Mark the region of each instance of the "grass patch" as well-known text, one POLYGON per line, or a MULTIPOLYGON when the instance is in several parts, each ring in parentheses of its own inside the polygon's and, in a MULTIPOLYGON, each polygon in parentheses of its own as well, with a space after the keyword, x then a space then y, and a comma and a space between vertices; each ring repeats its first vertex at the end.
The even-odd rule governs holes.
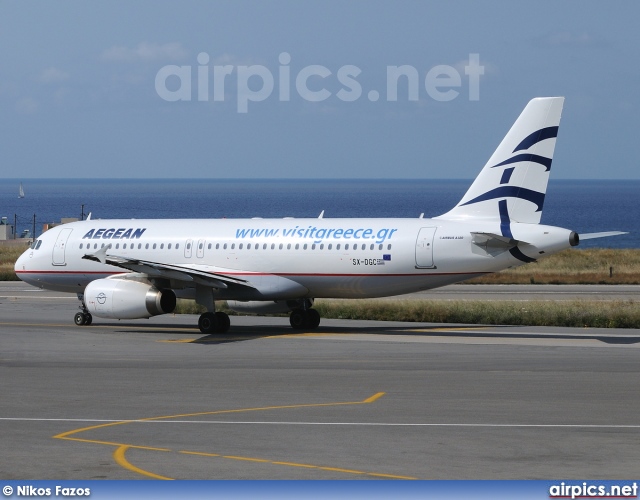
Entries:
POLYGON ((640 284, 640 249, 588 249, 584 250, 570 249, 526 265, 473 279, 466 282, 472 284, 640 284))
MULTIPOLYGON (((313 306, 323 318, 361 320, 442 323, 569 327, 580 328, 640 328, 640 305, 633 301, 446 301, 351 299, 318 299, 313 306)), ((178 299, 175 314, 200 314, 206 310, 193 301, 178 299)), ((217 310, 232 315, 239 315, 229 309, 225 301, 216 302, 217 310)), ((283 314, 270 316, 287 316, 283 314)))
MULTIPOLYGON (((177 303, 173 314, 201 314, 206 312, 206 308, 198 304, 193 300, 183 299, 177 299, 177 303)), ((216 301, 216 311, 224 312, 231 316, 234 315, 238 315, 240 314, 228 308, 226 301, 216 301)))
POLYGON ((409 300, 335 300, 324 299, 316 301, 314 306, 323 318, 416 322, 543 326, 610 328, 640 328, 640 307, 635 301, 431 301, 409 300))
POLYGON ((27 249, 26 243, 25 246, 0 246, 0 281, 20 281, 14 271, 15 262, 22 253, 27 249))

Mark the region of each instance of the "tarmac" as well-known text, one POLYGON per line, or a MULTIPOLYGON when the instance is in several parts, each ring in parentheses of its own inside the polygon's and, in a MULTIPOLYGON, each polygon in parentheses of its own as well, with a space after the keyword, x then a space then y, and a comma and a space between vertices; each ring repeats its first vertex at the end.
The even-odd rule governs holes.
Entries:
MULTIPOLYGON (((0 476, 4 479, 322 479, 626 479, 637 476, 640 459, 640 330, 613 330, 326 320, 314 331, 292 331, 286 318, 234 317, 228 335, 202 335, 196 327, 197 316, 159 316, 149 320, 114 321, 95 318, 92 326, 74 326, 77 298, 13 282, 0 284, 0 429, 1 439, 0 476)), ((473 290, 444 288, 445 301, 457 291, 474 294, 473 290)), ((638 287, 619 291, 635 299, 638 287)), ((550 291, 561 301, 563 286, 550 291)), ((525 289, 506 290, 511 296, 525 289)), ((605 287, 615 297, 615 288, 605 287)))

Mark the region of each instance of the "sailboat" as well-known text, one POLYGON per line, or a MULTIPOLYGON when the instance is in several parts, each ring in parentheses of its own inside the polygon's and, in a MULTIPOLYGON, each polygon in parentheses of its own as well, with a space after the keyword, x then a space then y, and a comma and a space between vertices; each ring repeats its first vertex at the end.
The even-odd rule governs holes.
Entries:
POLYGON ((24 198, 25 196, 23 186, 21 182, 19 188, 19 193, 18 197, 20 198, 24 198))

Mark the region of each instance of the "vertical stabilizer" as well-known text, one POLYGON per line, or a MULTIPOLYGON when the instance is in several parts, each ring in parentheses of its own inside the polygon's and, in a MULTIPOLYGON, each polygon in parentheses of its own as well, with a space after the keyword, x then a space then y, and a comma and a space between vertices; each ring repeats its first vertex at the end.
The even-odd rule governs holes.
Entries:
POLYGON ((462 220, 469 219, 488 219, 526 223, 539 223, 541 215, 564 101, 564 97, 532 98, 462 199, 452 210, 437 218, 462 220))

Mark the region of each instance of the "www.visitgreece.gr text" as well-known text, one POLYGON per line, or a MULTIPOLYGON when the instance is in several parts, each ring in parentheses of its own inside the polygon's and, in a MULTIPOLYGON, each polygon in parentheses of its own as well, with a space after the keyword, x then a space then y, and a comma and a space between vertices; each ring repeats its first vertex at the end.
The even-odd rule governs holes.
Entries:
POLYGON ((311 226, 305 227, 296 226, 293 228, 284 229, 278 228, 268 228, 256 229, 246 228, 236 229, 236 239, 259 238, 276 238, 281 237, 285 238, 308 239, 315 243, 320 243, 327 240, 371 240, 377 244, 390 240, 397 229, 384 228, 376 230, 371 228, 319 228, 311 226))

